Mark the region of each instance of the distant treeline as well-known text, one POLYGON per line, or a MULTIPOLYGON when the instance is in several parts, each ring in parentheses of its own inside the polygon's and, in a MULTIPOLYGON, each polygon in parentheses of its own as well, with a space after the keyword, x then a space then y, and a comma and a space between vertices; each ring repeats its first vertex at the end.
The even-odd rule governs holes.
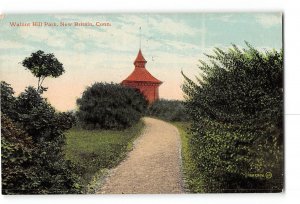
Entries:
POLYGON ((148 116, 155 117, 163 120, 176 122, 174 121, 187 121, 190 119, 189 118, 186 107, 185 106, 184 102, 185 101, 160 99, 156 101, 147 108, 146 115, 148 116))

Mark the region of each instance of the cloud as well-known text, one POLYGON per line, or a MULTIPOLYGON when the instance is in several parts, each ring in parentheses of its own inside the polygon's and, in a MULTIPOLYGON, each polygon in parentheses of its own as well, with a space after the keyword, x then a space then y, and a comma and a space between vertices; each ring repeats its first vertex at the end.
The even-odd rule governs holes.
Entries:
POLYGON ((0 40, 0 49, 8 49, 23 48, 24 46, 24 44, 14 41, 10 40, 0 40))
POLYGON ((237 20, 235 16, 233 15, 235 14, 231 14, 227 13, 229 14, 217 14, 219 15, 211 14, 203 14, 204 19, 205 18, 208 18, 210 20, 215 20, 227 23, 233 23, 237 22, 237 20))
POLYGON ((158 21, 158 20, 152 18, 151 20, 150 18, 150 25, 154 27, 152 28, 163 34, 177 36, 184 36, 188 35, 189 36, 193 36, 197 34, 195 33, 203 32, 203 30, 189 26, 181 21, 175 21, 174 19, 166 18, 162 18, 162 19, 158 21))
POLYGON ((148 35, 152 35, 152 34, 157 32, 157 33, 165 35, 178 36, 193 36, 200 32, 200 33, 204 32, 203 28, 196 28, 188 25, 181 20, 177 18, 171 18, 165 15, 143 15, 139 16, 135 15, 131 15, 129 16, 122 16, 122 18, 127 20, 126 21, 122 23, 129 23, 127 24, 132 26, 130 26, 132 30, 136 30, 140 27, 142 27, 143 31, 142 32, 148 35))
POLYGON ((128 51, 132 52, 132 50, 137 48, 139 44, 139 27, 142 27, 142 47, 146 47, 151 50, 156 50, 161 49, 167 46, 172 50, 181 50, 184 48, 189 48, 194 49, 200 46, 195 45, 191 43, 184 42, 180 36, 184 37, 198 35, 200 38, 204 32, 204 29, 194 28, 187 25, 182 22, 167 18, 160 18, 130 15, 126 17, 126 22, 122 17, 121 20, 116 20, 112 22, 112 26, 97 30, 95 27, 91 28, 87 27, 78 28, 74 33, 75 38, 82 42, 87 40, 94 41, 94 45, 100 48, 104 48, 119 51, 128 51), (159 35, 166 36, 177 36, 174 38, 164 38, 162 37, 158 38, 159 35))
MULTIPOLYGON (((133 15, 113 15, 115 16, 105 15, 52 15, 52 18, 61 21, 71 22, 75 21, 88 22, 105 21, 111 22, 113 26, 107 27, 74 27, 70 28, 34 27, 21 27, 16 31, 19 37, 21 38, 24 45, 30 45, 34 47, 38 46, 43 48, 43 44, 51 48, 56 48, 68 50, 85 51, 91 52, 101 50, 104 52, 132 52, 139 47, 139 27, 142 26, 142 47, 153 51, 167 48, 174 51, 179 51, 183 49, 195 49, 196 45, 187 42, 183 42, 183 39, 187 39, 190 36, 201 36, 204 32, 204 28, 195 28, 186 24, 181 20, 177 18, 172 18, 162 15, 137 15, 131 14, 133 15)), ((17 49, 21 48, 21 44, 14 43, 10 43, 10 47, 17 49)), ((5 45, 8 46, 7 42, 5 45)))
POLYGON ((259 14, 255 16, 258 23, 259 23, 263 26, 267 27, 268 28, 274 26, 283 24, 282 23, 282 17, 281 13, 277 14, 259 14))
POLYGON ((199 50, 201 49, 200 45, 201 44, 197 45, 190 43, 188 43, 180 41, 170 40, 165 40, 166 44, 170 46, 170 47, 174 49, 174 48, 178 50, 188 49, 190 50, 194 49, 192 50, 199 50))
POLYGON ((23 42, 29 41, 33 41, 37 42, 44 43, 51 47, 62 48, 66 46, 66 41, 69 39, 67 35, 66 35, 61 31, 55 30, 50 28, 40 27, 22 27, 18 29, 19 36, 27 40, 23 42))
POLYGON ((31 52, 36 49, 32 46, 24 42, 20 42, 13 40, 0 40, 0 51, 2 51, 4 53, 15 53, 16 49, 18 51, 27 51, 31 52))
POLYGON ((79 43, 75 43, 74 46, 75 50, 83 51, 85 48, 85 44, 81 42, 79 43))

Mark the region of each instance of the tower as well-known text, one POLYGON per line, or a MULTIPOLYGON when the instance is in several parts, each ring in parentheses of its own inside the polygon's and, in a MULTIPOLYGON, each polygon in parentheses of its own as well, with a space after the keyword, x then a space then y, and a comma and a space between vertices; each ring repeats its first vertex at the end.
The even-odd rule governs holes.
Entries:
POLYGON ((134 62, 135 67, 133 71, 126 79, 121 82, 122 85, 138 89, 145 97, 151 105, 155 100, 159 99, 159 87, 162 83, 163 82, 159 80, 152 76, 148 71, 145 66, 147 62, 143 56, 142 52, 140 47, 137 57, 134 62))

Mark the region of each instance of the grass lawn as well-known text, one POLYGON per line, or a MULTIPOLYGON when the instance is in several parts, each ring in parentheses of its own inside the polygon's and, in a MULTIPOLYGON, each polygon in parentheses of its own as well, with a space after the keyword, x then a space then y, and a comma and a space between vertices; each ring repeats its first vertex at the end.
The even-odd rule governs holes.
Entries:
POLYGON ((79 169, 79 173, 85 188, 86 193, 92 193, 96 191, 101 184, 101 177, 106 173, 108 169, 115 167, 120 161, 125 158, 127 152, 132 149, 133 142, 141 133, 145 124, 141 121, 132 127, 122 131, 112 130, 87 130, 76 128, 69 130, 66 134, 66 146, 65 148, 66 158, 74 162, 79 169))
POLYGON ((190 123, 186 122, 172 122, 172 124, 176 126, 178 129, 180 134, 181 140, 181 146, 182 144, 181 150, 183 167, 183 177, 186 190, 190 191, 192 193, 202 193, 204 192, 202 186, 203 184, 200 173, 196 166, 196 162, 193 159, 191 153, 192 155, 190 148, 190 137, 188 133, 188 129, 190 125, 190 123))

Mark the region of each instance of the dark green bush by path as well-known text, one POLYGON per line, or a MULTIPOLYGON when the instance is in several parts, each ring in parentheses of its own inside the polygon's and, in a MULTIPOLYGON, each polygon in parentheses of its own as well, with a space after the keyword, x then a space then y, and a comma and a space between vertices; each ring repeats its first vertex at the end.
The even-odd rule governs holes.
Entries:
POLYGON ((147 115, 150 116, 159 118, 163 120, 172 121, 187 121, 189 120, 186 108, 183 101, 175 100, 171 100, 161 99, 154 102, 154 103, 150 105, 147 111, 147 115))
POLYGON ((74 173, 75 169, 71 162, 64 159, 63 147, 65 144, 64 132, 73 126, 74 118, 68 113, 58 113, 40 94, 35 88, 29 87, 17 97, 13 97, 13 91, 7 83, 1 81, 1 104, 10 104, 1 107, 1 115, 2 123, 1 127, 2 137, 2 190, 3 194, 30 194, 81 193, 81 188, 77 177, 74 173))
POLYGON ((193 157, 197 163, 197 167, 202 176, 203 184, 202 188, 207 192, 274 192, 281 191, 283 187, 283 90, 283 52, 273 50, 261 52, 247 44, 248 48, 241 50, 234 46, 226 51, 216 48, 213 55, 208 55, 210 63, 202 61, 199 67, 203 74, 196 83, 185 76, 186 80, 183 89, 187 98, 187 108, 192 120, 191 136, 192 136, 190 144, 193 157))
POLYGON ((96 83, 84 90, 82 97, 77 100, 77 104, 79 108, 78 113, 78 117, 79 121, 84 128, 93 129, 97 128, 104 129, 124 129, 133 125, 137 123, 144 114, 147 106, 147 103, 143 95, 138 91, 134 89, 122 86, 122 85, 110 83, 96 83))

